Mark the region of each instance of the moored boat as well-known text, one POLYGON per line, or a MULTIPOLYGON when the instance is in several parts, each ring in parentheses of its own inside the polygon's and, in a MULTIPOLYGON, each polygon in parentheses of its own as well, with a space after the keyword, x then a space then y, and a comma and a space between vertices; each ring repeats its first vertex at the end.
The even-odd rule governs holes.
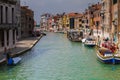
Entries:
POLYGON ((16 65, 16 64, 20 63, 21 59, 20 57, 16 57, 12 58, 10 55, 10 53, 7 53, 6 56, 7 65, 12 66, 16 65))
POLYGON ((83 36, 83 31, 75 30, 71 30, 67 32, 67 37, 70 41, 79 42, 82 40, 83 36))
POLYGON ((116 64, 120 63, 120 54, 116 53, 114 53, 110 50, 106 48, 100 48, 98 49, 96 54, 97 54, 98 59, 104 63, 116 64))
POLYGON ((86 38, 86 40, 84 42, 85 45, 91 47, 97 46, 96 45, 96 41, 95 37, 90 37, 86 38))

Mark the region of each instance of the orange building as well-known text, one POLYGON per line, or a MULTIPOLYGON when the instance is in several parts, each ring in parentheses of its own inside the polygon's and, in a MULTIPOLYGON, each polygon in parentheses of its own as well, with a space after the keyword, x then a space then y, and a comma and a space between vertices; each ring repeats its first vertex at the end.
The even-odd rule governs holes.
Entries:
POLYGON ((70 29, 81 29, 82 25, 82 14, 80 13, 70 13, 68 14, 69 18, 69 25, 70 29))
POLYGON ((100 14, 102 5, 99 3, 95 4, 92 4, 92 5, 88 7, 88 11, 87 8, 85 12, 86 14, 86 19, 88 19, 88 22, 87 20, 88 23, 85 23, 89 25, 91 30, 93 30, 93 35, 95 36, 99 36, 97 35, 101 36, 102 35, 101 26, 101 15, 100 14))

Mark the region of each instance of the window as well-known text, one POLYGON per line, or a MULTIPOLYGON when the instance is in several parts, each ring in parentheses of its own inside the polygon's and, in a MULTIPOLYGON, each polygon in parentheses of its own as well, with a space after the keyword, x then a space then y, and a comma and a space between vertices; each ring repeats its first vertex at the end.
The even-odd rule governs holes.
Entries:
POLYGON ((0 32, 0 40, 1 44, 0 44, 3 48, 4 44, 4 31, 2 29, 0 32))
POLYGON ((88 18, 86 21, 87 25, 88 23, 88 18))
POLYGON ((31 25, 29 23, 29 28, 31 28, 31 25))
POLYGON ((32 34, 32 31, 29 31, 29 34, 32 34))
POLYGON ((79 19, 79 23, 80 22, 83 20, 79 19))
POLYGON ((9 45, 9 30, 7 30, 7 45, 9 45))
POLYGON ((1 13, 0 11, 1 16, 0 17, 1 23, 3 23, 3 6, 0 6, 1 13))
POLYGON ((105 5, 104 1, 102 5, 105 6, 105 5))
POLYGON ((80 27, 83 25, 79 24, 79 28, 80 27))
POLYGON ((13 44, 15 44, 15 30, 13 30, 13 44))
POLYGON ((96 26, 98 27, 100 23, 99 21, 96 21, 96 26))
POLYGON ((33 19, 29 18, 29 22, 30 21, 33 19))
POLYGON ((8 23, 8 7, 6 7, 6 23, 8 23))
POLYGON ((116 4, 117 2, 117 0, 113 0, 113 4, 116 4))
POLYGON ((14 23, 14 8, 12 8, 12 23, 14 23))

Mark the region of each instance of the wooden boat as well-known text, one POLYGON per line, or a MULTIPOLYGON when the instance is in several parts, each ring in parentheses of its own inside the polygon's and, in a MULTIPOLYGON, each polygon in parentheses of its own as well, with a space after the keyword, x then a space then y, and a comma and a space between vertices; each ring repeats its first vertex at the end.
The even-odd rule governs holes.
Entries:
POLYGON ((71 30, 67 32, 67 37, 70 41, 79 42, 82 40, 83 36, 83 31, 75 30, 71 30))
POLYGON ((20 63, 21 59, 20 57, 17 57, 13 58, 9 58, 7 61, 7 65, 11 66, 16 65, 19 63, 20 63))
POLYGON ((7 65, 12 66, 18 64, 21 60, 21 58, 19 57, 13 57, 15 58, 11 57, 10 53, 11 55, 11 52, 8 52, 4 54, 6 54, 6 59, 7 65))
POLYGON ((120 54, 118 53, 114 53, 110 50, 106 48, 99 48, 97 51, 97 55, 98 59, 104 63, 116 64, 120 63, 120 54))
POLYGON ((86 39, 84 43, 86 46, 92 47, 96 46, 96 41, 94 37, 90 37, 86 38, 86 39))

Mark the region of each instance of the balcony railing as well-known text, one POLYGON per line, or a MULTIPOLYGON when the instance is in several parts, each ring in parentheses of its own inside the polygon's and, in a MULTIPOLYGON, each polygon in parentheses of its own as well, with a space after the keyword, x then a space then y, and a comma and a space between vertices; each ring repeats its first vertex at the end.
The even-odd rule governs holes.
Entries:
POLYGON ((17 24, 0 24, 0 29, 12 29, 17 28, 17 24))
POLYGON ((7 4, 11 4, 15 5, 17 2, 17 0, 0 0, 0 2, 7 3, 7 4))

